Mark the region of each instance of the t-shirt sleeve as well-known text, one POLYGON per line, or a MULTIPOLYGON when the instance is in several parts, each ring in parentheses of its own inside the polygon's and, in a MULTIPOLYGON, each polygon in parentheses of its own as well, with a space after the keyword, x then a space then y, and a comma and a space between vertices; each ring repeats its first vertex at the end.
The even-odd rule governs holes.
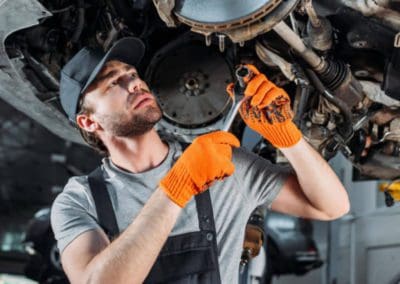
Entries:
POLYGON ((89 200, 87 178, 83 177, 73 177, 67 183, 62 193, 59 194, 53 203, 51 211, 51 224, 57 243, 60 253, 76 238, 83 233, 87 231, 100 228, 93 211, 89 206, 89 200))
POLYGON ((289 175, 294 173, 290 166, 286 166, 273 164, 269 161, 241 147, 233 149, 233 161, 235 165, 235 175, 242 188, 244 197, 248 199, 247 202, 251 203, 254 208, 258 206, 266 206, 270 208, 272 203, 280 191, 284 183, 289 175))

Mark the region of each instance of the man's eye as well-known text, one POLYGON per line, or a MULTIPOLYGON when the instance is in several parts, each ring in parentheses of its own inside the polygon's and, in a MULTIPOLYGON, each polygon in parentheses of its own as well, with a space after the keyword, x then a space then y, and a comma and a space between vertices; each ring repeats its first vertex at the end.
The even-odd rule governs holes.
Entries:
POLYGON ((133 74, 132 72, 131 77, 135 79, 137 76, 134 72, 133 74))
POLYGON ((119 83, 117 82, 119 81, 115 80, 110 82, 109 87, 113 87, 117 85, 119 83))

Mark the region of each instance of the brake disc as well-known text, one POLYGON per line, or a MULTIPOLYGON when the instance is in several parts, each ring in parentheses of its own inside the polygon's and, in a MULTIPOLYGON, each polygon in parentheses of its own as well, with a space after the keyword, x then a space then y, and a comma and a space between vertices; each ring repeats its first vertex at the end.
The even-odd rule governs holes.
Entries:
POLYGON ((282 0, 217 0, 177 0, 175 3, 174 11, 179 20, 193 27, 196 27, 205 30, 224 30, 233 28, 245 24, 249 24, 260 19, 273 10, 282 0))

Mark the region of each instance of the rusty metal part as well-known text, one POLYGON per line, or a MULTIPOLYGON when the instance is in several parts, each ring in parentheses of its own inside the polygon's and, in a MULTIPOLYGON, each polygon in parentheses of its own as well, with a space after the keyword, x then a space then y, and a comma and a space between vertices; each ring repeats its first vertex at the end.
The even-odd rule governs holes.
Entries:
POLYGON ((322 51, 326 51, 330 50, 333 44, 332 35, 332 27, 330 21, 326 18, 319 18, 319 24, 318 26, 314 26, 311 21, 307 21, 307 33, 309 37, 309 42, 312 47, 317 50, 322 51))
POLYGON ((378 19, 384 24, 389 27, 395 30, 400 30, 400 13, 394 10, 389 8, 392 1, 384 0, 340 0, 341 3, 349 7, 362 13, 364 16, 369 17, 373 16, 378 19))
POLYGON ((291 81, 295 81, 295 74, 293 73, 293 69, 292 64, 288 62, 283 58, 278 55, 267 48, 261 43, 260 42, 256 42, 255 49, 257 55, 266 65, 273 66, 278 66, 282 72, 285 76, 287 78, 291 81))
POLYGON ((383 125, 387 124, 394 119, 400 117, 400 110, 398 109, 393 109, 386 107, 376 112, 371 118, 371 122, 377 125, 383 125))
POLYGON ((320 97, 319 100, 318 108, 318 112, 325 114, 334 113, 340 114, 340 109, 332 103, 327 100, 326 98, 322 97, 320 97))
POLYGON ((368 98, 372 101, 380 103, 386 106, 395 107, 400 107, 400 101, 394 99, 386 95, 385 91, 381 89, 381 84, 379 83, 374 82, 370 81, 360 81, 361 84, 364 92, 368 98))
POLYGON ((174 8, 175 4, 175 0, 153 0, 153 2, 161 19, 165 22, 168 27, 176 27, 177 25, 177 21, 174 16, 172 12, 174 8))
POLYGON ((319 111, 313 110, 311 114, 310 119, 313 124, 321 125, 325 125, 327 123, 328 117, 327 113, 317 112, 319 111))
POLYGON ((309 20, 313 27, 318 28, 321 26, 321 22, 312 4, 312 0, 303 0, 303 5, 308 16, 309 16, 309 20))

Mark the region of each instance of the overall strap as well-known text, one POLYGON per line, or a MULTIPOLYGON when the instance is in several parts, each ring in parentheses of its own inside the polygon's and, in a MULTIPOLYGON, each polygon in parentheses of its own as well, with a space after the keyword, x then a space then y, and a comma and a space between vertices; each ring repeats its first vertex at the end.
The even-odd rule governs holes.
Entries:
MULTIPOLYGON (((210 192, 211 191, 207 190, 202 193, 195 196, 198 217, 200 230, 205 233, 205 236, 208 241, 212 243, 213 253, 211 257, 213 257, 214 261, 218 264, 218 255, 217 236, 211 200, 210 196, 210 192)), ((219 269, 219 265, 216 265, 216 270, 214 275, 216 283, 221 283, 220 273, 219 269)))
POLYGON ((107 190, 102 171, 100 166, 93 171, 89 174, 88 179, 89 185, 92 195, 94 199, 99 225, 103 228, 110 240, 110 241, 119 234, 119 230, 114 211, 112 205, 110 197, 107 190))
POLYGON ((201 230, 205 231, 209 231, 216 232, 213 212, 209 189, 207 190, 202 193, 195 196, 197 212, 198 214, 199 226, 201 230))
MULTIPOLYGON (((215 233, 216 236, 216 234, 214 218, 211 200, 209 190, 207 190, 201 194, 199 194, 195 196, 197 212, 198 214, 198 218, 200 230, 207 231, 211 231, 215 233)), ((182 147, 182 153, 190 144, 184 142, 180 142, 180 143, 182 147)))
MULTIPOLYGON (((209 190, 207 190, 201 194, 199 194, 195 196, 197 212, 198 214, 198 218, 200 230, 207 231, 211 231, 215 233, 216 236, 216 234, 214 218, 211 200, 209 190)), ((190 144, 184 142, 180 142, 180 143, 182 147, 182 153, 190 144)))

